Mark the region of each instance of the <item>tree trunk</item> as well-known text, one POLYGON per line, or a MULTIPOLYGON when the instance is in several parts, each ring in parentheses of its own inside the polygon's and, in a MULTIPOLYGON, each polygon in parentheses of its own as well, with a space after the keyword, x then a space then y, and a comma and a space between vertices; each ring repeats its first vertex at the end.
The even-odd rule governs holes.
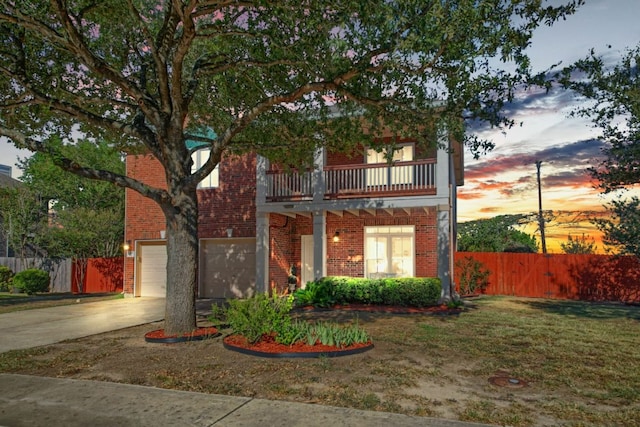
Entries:
POLYGON ((198 252, 197 234, 198 214, 196 189, 185 192, 174 198, 174 206, 164 209, 166 219, 167 255, 167 280, 164 333, 168 335, 188 333, 196 329, 195 304, 198 252))

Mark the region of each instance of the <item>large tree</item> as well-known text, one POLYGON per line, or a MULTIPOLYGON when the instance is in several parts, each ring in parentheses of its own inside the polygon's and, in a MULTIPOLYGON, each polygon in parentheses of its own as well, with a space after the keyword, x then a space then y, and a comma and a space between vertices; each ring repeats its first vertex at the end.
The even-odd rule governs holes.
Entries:
MULTIPOLYGON (((22 148, 51 152, 60 167, 86 177, 106 180, 134 190, 158 203, 166 218, 168 263, 165 329, 168 334, 195 329, 195 298, 197 247, 197 184, 214 169, 224 152, 256 151, 274 160, 287 158, 289 164, 309 165, 314 149, 323 145, 331 150, 347 150, 359 143, 369 143, 385 129, 413 138, 420 144, 434 145, 435 135, 445 129, 463 139, 465 118, 485 121, 497 127, 512 124, 500 111, 520 85, 530 83, 529 62, 525 52, 534 29, 572 14, 580 0, 556 7, 541 4, 541 0, 361 1, 111 0, 0 0, 0 133, 22 148), (68 160, 48 145, 53 134, 66 140, 77 126, 89 137, 99 140, 109 135, 124 152, 150 152, 165 168, 166 189, 152 187, 124 175, 68 160), (197 141, 210 150, 209 160, 194 173, 187 140, 197 141)), ((487 142, 466 136, 465 140, 477 154, 491 146, 487 142)))
POLYGON ((602 138, 606 144, 603 150, 603 161, 588 171, 596 181, 596 186, 604 193, 616 193, 617 199, 604 206, 612 214, 610 219, 602 218, 594 220, 595 225, 604 233, 604 242, 617 248, 622 252, 640 257, 640 199, 636 196, 628 196, 627 190, 637 188, 640 183, 640 69, 640 44, 634 48, 628 49, 619 62, 611 66, 592 51, 589 56, 562 70, 558 77, 563 86, 571 89, 584 96, 591 101, 586 107, 576 110, 575 114, 589 117, 598 128, 602 130, 602 138))

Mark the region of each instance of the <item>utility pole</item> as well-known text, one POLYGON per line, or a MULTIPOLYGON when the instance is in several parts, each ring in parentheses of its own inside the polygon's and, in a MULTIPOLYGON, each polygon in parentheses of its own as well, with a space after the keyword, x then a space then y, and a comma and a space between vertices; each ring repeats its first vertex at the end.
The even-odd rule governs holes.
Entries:
POLYGON ((541 236, 542 250, 543 254, 547 253, 545 234, 544 224, 544 220, 542 208, 541 182, 541 175, 540 170, 542 161, 539 160, 535 162, 537 170, 538 197, 539 206, 538 219, 540 232, 541 236))

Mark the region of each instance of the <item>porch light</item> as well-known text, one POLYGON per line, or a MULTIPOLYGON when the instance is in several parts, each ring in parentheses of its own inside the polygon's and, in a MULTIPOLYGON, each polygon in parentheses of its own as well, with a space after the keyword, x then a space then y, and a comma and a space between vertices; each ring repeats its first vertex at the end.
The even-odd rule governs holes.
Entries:
POLYGON ((339 231, 336 231, 333 237, 333 241, 334 243, 338 243, 340 240, 340 235, 339 231))
POLYGON ((135 256, 135 251, 132 250, 131 240, 127 240, 123 245, 123 251, 125 252, 125 256, 130 258, 135 256))

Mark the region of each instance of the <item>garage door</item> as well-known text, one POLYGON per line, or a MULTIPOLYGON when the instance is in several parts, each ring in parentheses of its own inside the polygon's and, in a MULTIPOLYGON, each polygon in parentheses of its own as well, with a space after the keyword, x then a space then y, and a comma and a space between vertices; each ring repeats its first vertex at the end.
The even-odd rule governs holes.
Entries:
POLYGON ((251 296, 255 290, 256 258, 255 251, 256 239, 212 239, 210 240, 201 240, 200 247, 200 297, 211 298, 241 298, 251 296))
POLYGON ((166 267, 167 259, 166 246, 163 242, 159 244, 140 244, 138 248, 138 279, 137 283, 139 287, 135 295, 146 297, 166 297, 166 267))

